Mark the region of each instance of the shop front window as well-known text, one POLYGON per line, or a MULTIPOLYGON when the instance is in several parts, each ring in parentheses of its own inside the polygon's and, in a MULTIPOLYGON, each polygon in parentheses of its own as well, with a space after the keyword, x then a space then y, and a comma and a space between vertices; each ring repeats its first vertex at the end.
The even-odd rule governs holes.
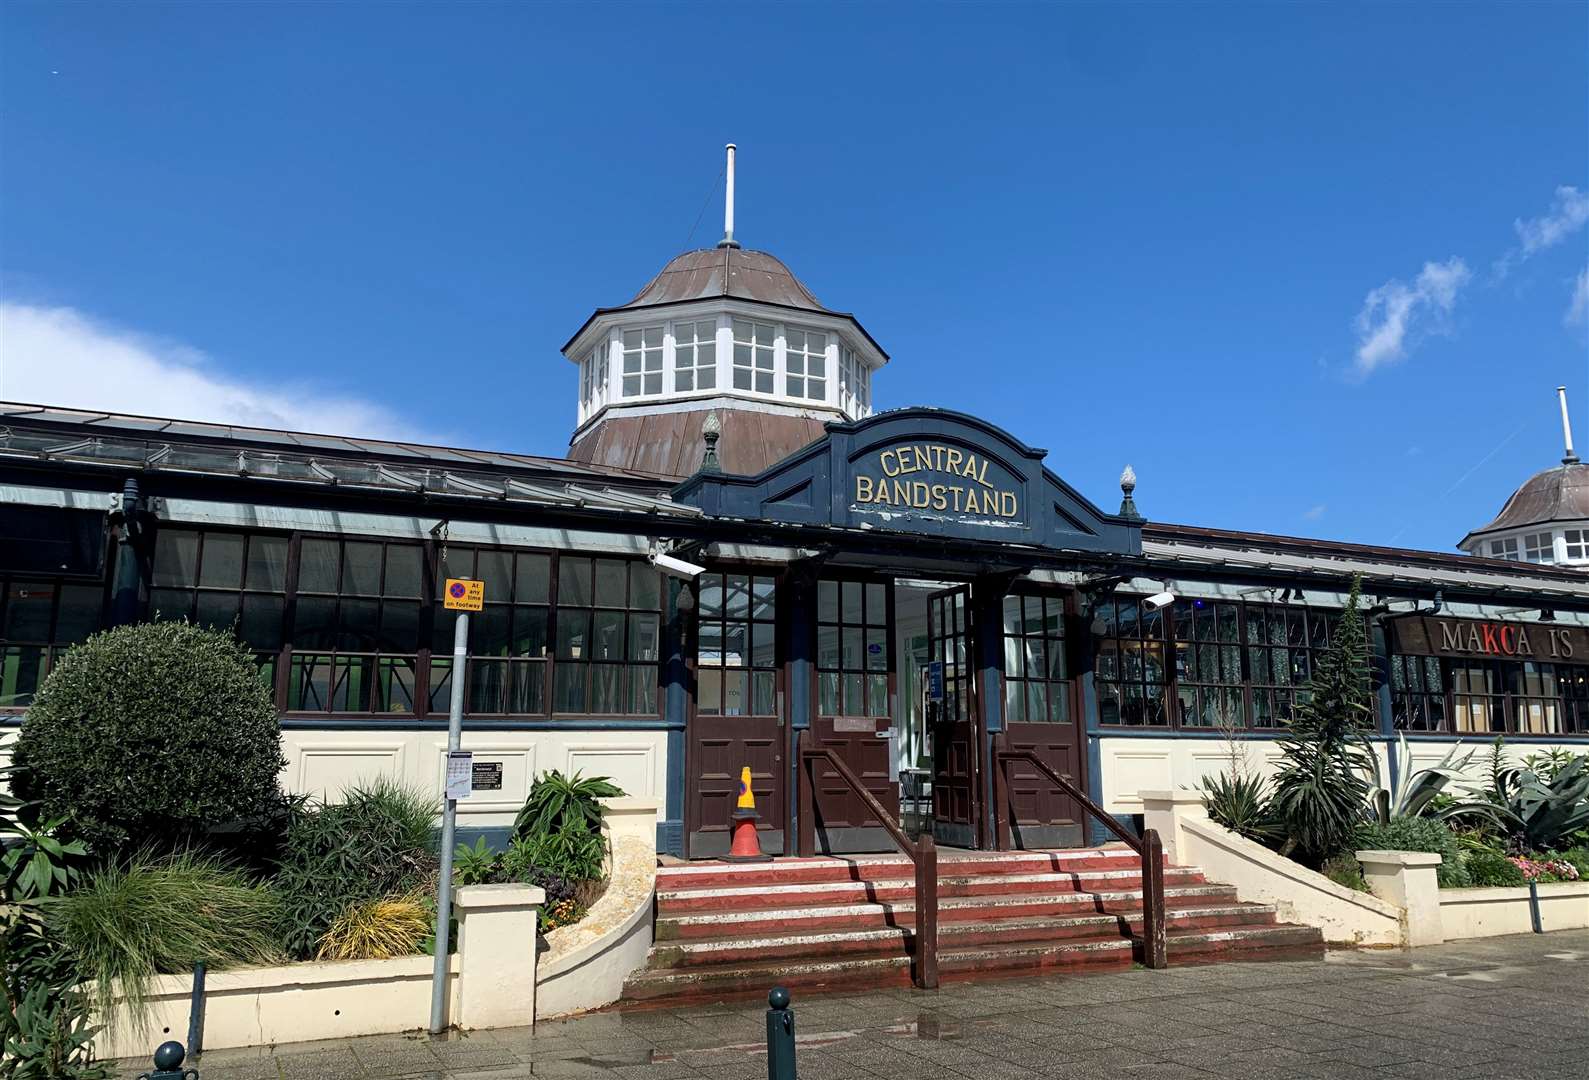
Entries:
POLYGON ((0 578, 0 710, 28 707, 51 667, 70 646, 78 643, 105 626, 105 583, 57 577, 14 576, 0 578))
POLYGON ((290 542, 288 536, 212 530, 191 530, 167 526, 156 533, 149 604, 151 619, 177 619, 232 633, 254 653, 263 683, 274 688, 278 660, 285 640, 284 627, 290 542))
MULTIPOLYGON (((888 673, 890 669, 887 586, 874 582, 823 580, 818 583, 817 657, 819 715, 825 716, 888 717, 888 673)), ((951 693, 952 668, 945 664, 945 694, 951 693)))
POLYGON ((1194 599, 1173 605, 1173 621, 1177 717, 1181 727, 1236 728, 1244 726, 1245 708, 1241 662, 1240 606, 1236 603, 1194 599))
POLYGON ((1390 658, 1393 721, 1397 730, 1482 735, 1506 734, 1564 736, 1589 734, 1589 666, 1518 660, 1442 659, 1434 656, 1396 655, 1390 658))
MULTIPOLYGON (((546 713, 546 680, 549 650, 551 555, 540 552, 514 552, 451 546, 436 579, 436 597, 439 602, 447 578, 466 578, 484 582, 484 609, 470 615, 468 680, 464 709, 472 715, 546 713)), ((450 654, 458 614, 437 603, 434 608, 427 709, 434 714, 448 712, 452 690, 453 661, 450 654)))
POLYGON ((1123 598, 1106 602, 1099 607, 1098 616, 1103 622, 1103 631, 1095 659, 1095 683, 1101 724, 1130 727, 1161 727, 1169 725, 1165 705, 1169 676, 1165 660, 1165 621, 1163 612, 1137 600, 1123 598))
POLYGON ((658 688, 661 650, 660 579, 657 571, 646 563, 631 560, 559 556, 554 617, 555 636, 552 711, 554 715, 600 715, 655 716, 658 711, 658 688))

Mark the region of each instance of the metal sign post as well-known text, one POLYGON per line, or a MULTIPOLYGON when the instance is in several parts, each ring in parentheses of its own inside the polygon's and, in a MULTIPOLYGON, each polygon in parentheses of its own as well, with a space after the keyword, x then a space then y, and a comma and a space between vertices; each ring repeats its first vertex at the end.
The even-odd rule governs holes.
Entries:
POLYGON ((483 609, 484 583, 448 578, 444 594, 444 607, 459 612, 455 627, 449 719, 446 785, 441 843, 434 950, 433 981, 429 1033, 438 1034, 446 1029, 447 979, 449 967, 452 878, 457 799, 468 796, 467 786, 471 772, 469 762, 460 754, 462 714, 466 681, 469 611, 483 609), (461 762, 462 782, 454 779, 455 762, 461 762))

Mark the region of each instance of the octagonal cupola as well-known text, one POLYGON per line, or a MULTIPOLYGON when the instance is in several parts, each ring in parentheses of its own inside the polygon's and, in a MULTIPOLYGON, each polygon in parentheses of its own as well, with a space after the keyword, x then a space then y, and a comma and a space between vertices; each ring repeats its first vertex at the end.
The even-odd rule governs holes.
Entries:
POLYGON ((1465 536, 1458 546, 1471 555, 1589 569, 1589 464, 1582 462, 1574 451, 1564 386, 1558 388, 1565 452, 1560 464, 1535 474, 1513 493, 1493 520, 1465 536))
POLYGON ((872 376, 889 358, 853 314, 828 308, 775 255, 742 247, 734 236, 734 145, 728 147, 724 237, 715 247, 678 254, 626 304, 596 309, 561 351, 579 370, 577 422, 568 457, 581 461, 677 476, 691 475, 701 463, 701 424, 715 410, 721 425, 719 452, 725 472, 755 473, 822 435, 826 421, 864 418, 872 413, 872 376))

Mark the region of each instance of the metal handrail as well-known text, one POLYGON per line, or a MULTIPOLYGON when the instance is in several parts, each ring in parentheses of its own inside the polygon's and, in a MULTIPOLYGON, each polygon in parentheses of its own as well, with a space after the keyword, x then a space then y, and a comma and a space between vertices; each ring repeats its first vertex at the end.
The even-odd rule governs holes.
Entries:
POLYGON ((1133 835, 1111 815, 1030 749, 995 749, 995 756, 1001 771, 1010 761, 1019 760, 1031 764, 1140 856, 1143 887, 1144 965, 1151 969, 1164 969, 1167 965, 1166 948, 1162 843, 1155 829, 1144 829, 1140 838, 1133 835))
POLYGON ((801 731, 799 740, 800 770, 800 849, 803 856, 815 855, 815 777, 809 767, 811 762, 823 758, 860 798, 869 811, 913 863, 915 872, 914 901, 914 936, 916 955, 914 983, 922 989, 935 989, 939 984, 937 957, 937 850, 931 834, 924 833, 915 843, 911 841, 898 821, 891 815, 838 755, 831 748, 809 745, 809 731, 801 731))

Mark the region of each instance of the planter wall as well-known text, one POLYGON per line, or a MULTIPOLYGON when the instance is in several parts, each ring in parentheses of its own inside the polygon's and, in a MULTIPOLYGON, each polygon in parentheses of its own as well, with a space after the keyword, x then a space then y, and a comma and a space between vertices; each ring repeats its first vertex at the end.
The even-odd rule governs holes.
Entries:
MULTIPOLYGON (((1496 936, 1532 932, 1528 889, 1524 887, 1497 887, 1492 888, 1442 889, 1439 896, 1442 922, 1447 940, 1496 936)), ((1542 927, 1546 931, 1589 928, 1589 880, 1570 883, 1538 884, 1542 927)))

